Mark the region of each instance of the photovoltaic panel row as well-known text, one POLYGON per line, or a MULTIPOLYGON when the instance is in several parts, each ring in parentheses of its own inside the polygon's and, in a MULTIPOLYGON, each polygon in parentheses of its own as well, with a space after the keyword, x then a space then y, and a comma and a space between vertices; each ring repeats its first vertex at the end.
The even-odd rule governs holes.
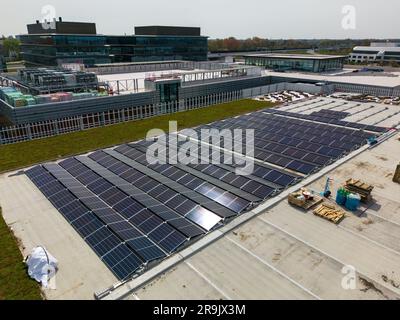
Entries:
MULTIPOLYGON (((92 209, 80 200, 72 193, 48 171, 41 166, 37 166, 26 171, 27 176, 33 181, 38 188, 49 200, 75 229, 93 250, 115 275, 118 279, 122 280, 127 278, 133 274, 143 265, 144 261, 120 239, 93 213, 92 209)), ((82 191, 72 178, 67 182, 75 192, 82 191)))
POLYGON ((232 217, 247 210, 252 204, 251 202, 237 196, 228 191, 223 189, 178 168, 167 164, 154 165, 150 165, 147 161, 145 153, 133 147, 135 145, 123 145, 115 148, 115 151, 147 167, 151 167, 151 169, 170 179, 175 181, 191 190, 193 190, 201 195, 206 197, 211 201, 215 202, 232 211, 232 217))
MULTIPOLYGON (((285 139, 280 136, 278 140, 268 139, 268 137, 259 138, 261 130, 255 132, 255 139, 247 139, 245 132, 236 134, 233 138, 233 140, 225 137, 221 139, 220 143, 221 147, 225 147, 225 144, 231 146, 234 141, 240 141, 237 139, 241 139, 249 145, 254 144, 254 154, 255 158, 264 161, 279 165, 287 169, 298 170, 298 167, 294 168, 292 161, 297 161, 303 165, 299 172, 307 174, 314 170, 315 168, 328 165, 332 161, 331 157, 313 152, 308 150, 305 150, 300 147, 294 146, 286 142, 289 139, 285 139)), ((215 124, 213 126, 222 130, 234 127, 237 128, 241 125, 238 124, 228 122, 215 124)), ((256 127, 256 125, 252 125, 252 129, 256 127)))
MULTIPOLYGON (((182 165, 177 153, 170 152, 170 148, 174 149, 178 148, 179 143, 172 138, 168 145, 162 146, 158 146, 158 152, 161 152, 167 155, 166 159, 168 163, 177 163, 173 166, 179 170, 187 173, 191 177, 199 178, 217 187, 227 191, 232 194, 251 202, 260 202, 260 201, 276 192, 279 187, 276 185, 266 185, 264 181, 259 182, 244 176, 234 174, 230 170, 212 165, 208 166, 209 170, 203 172, 200 170, 196 170, 193 164, 182 165), (258 196, 254 194, 258 192, 258 196)), ((147 146, 139 142, 128 145, 144 154, 147 152, 147 146)), ((199 147, 198 143, 192 141, 190 144, 190 148, 196 147, 197 153, 192 160, 195 160, 195 164, 199 162, 199 147)), ((152 165, 148 165, 148 167, 153 167, 152 165)))
MULTIPOLYGON (((255 195, 263 199, 265 199, 276 194, 277 192, 298 181, 298 177, 284 173, 271 168, 267 168, 257 164, 254 164, 253 172, 249 175, 237 175, 235 170, 237 167, 232 160, 229 164, 224 164, 224 154, 219 150, 215 148, 210 148, 208 157, 201 156, 200 143, 192 141, 190 148, 196 155, 199 163, 195 164, 188 163, 187 167, 224 182, 235 187, 255 195), (218 159, 218 164, 213 164, 211 159, 218 159), (202 159, 206 163, 201 163, 202 159)), ((143 151, 154 142, 141 141, 134 144, 130 144, 130 146, 143 151)), ((170 141, 170 143, 165 150, 167 156, 169 153, 169 146, 180 148, 185 142, 181 141, 176 144, 170 141)), ((168 155, 168 160, 176 160, 176 156, 171 159, 168 155)))
MULTIPOLYGON (((334 141, 330 138, 322 139, 316 136, 310 137, 310 134, 295 133, 283 125, 278 127, 272 126, 266 128, 266 124, 260 124, 256 123, 248 124, 244 121, 240 120, 233 123, 229 122, 219 125, 221 129, 228 128, 232 126, 241 126, 244 128, 248 128, 255 129, 255 139, 247 142, 251 143, 254 141, 255 146, 259 148, 268 150, 297 159, 305 161, 319 166, 323 166, 329 164, 333 160, 342 156, 347 152, 352 150, 356 145, 346 143, 346 150, 341 148, 336 148, 329 146, 334 141), (317 140, 319 142, 310 142, 317 140)), ((245 137, 243 134, 243 140, 245 137)))
MULTIPOLYGON (((289 169, 304 174, 310 174, 318 169, 318 165, 314 163, 307 161, 297 159, 295 153, 291 156, 284 155, 282 151, 288 148, 284 146, 283 150, 272 151, 269 149, 264 148, 266 143, 259 141, 254 145, 254 158, 260 161, 267 162, 281 167, 285 169, 289 169)), ((208 128, 219 128, 219 129, 235 127, 236 129, 240 127, 227 123, 224 124, 220 123, 214 123, 209 126, 204 126, 198 129, 196 129, 199 134, 200 130, 208 128)), ((222 148, 226 147, 225 143, 229 143, 229 147, 233 144, 232 139, 228 138, 222 138, 221 136, 220 144, 222 148)), ((182 134, 185 135, 185 131, 182 131, 182 134)))
MULTIPOLYGON (((103 201, 122 217, 124 221, 115 222, 116 232, 129 244, 136 245, 140 243, 135 237, 138 230, 140 232, 149 239, 160 249, 169 254, 175 251, 189 239, 186 236, 174 228, 141 204, 117 187, 112 185, 105 179, 75 159, 70 159, 60 163, 64 168, 91 191, 96 189, 98 197, 103 201), (105 188, 100 191, 99 188, 105 188)), ((109 213, 103 210, 100 214, 105 215, 109 213)), ((157 254, 155 248, 153 248, 154 254, 157 254)))
MULTIPOLYGON (((169 253, 173 251, 187 240, 182 236, 179 240, 179 244, 175 243, 173 245, 171 239, 167 238, 160 242, 155 243, 156 234, 159 230, 160 225, 150 224, 145 220, 140 219, 136 216, 140 214, 140 211, 132 210, 129 218, 121 214, 106 202, 106 198, 101 192, 100 196, 94 194, 91 190, 87 188, 77 179, 58 165, 54 164, 45 164, 44 166, 50 172, 73 193, 78 197, 80 201, 90 208, 95 215, 126 244, 133 250, 139 254, 146 263, 159 259, 166 256, 165 252, 169 253)), ((82 172, 87 181, 92 172, 82 172)), ((172 231, 170 228, 168 231, 172 231)))
POLYGON ((248 115, 224 121, 214 124, 223 128, 228 128, 234 126, 241 126, 245 128, 255 128, 255 138, 263 140, 277 142, 281 144, 303 149, 305 151, 312 152, 335 159, 336 159, 366 143, 367 137, 371 137, 371 134, 343 128, 324 125, 289 118, 274 116, 268 114, 258 113, 256 116, 252 115, 248 115))
POLYGON ((367 139, 374 135, 365 132, 339 127, 332 126, 294 119, 262 113, 258 113, 257 115, 247 115, 234 120, 243 123, 250 123, 255 125, 259 124, 259 130, 269 132, 274 132, 277 134, 282 134, 288 136, 295 135, 304 140, 328 146, 332 148, 341 149, 348 151, 355 145, 363 145, 367 139))
POLYGON ((176 212, 180 218, 178 222, 176 219, 168 220, 168 222, 183 233, 188 233, 192 236, 199 236, 199 231, 203 234, 216 226, 221 221, 221 217, 201 206, 194 201, 170 188, 164 184, 160 183, 151 177, 125 164, 106 153, 101 150, 90 155, 88 157, 116 175, 121 181, 118 183, 129 183, 134 186, 142 192, 142 197, 146 194, 152 197, 155 206, 162 204, 171 211, 176 212))
POLYGON ((337 149, 342 149, 348 151, 350 151, 360 146, 365 144, 368 138, 375 136, 376 135, 359 130, 350 129, 342 127, 328 125, 322 124, 279 116, 272 116, 271 118, 267 117, 267 120, 263 120, 263 124, 279 129, 279 125, 282 130, 286 130, 296 135, 302 139, 309 139, 312 143, 317 143, 337 149))
POLYGON ((338 111, 331 110, 325 109, 321 109, 321 110, 313 112, 309 115, 313 115, 311 116, 316 117, 325 118, 325 121, 322 121, 328 123, 332 120, 340 120, 345 118, 351 115, 351 113, 338 111))
POLYGON ((335 119, 328 119, 325 117, 304 114, 300 114, 284 111, 276 109, 268 109, 263 112, 285 116, 293 117, 295 118, 308 120, 315 121, 332 124, 345 127, 359 129, 379 133, 383 133, 389 130, 388 128, 358 123, 335 119))

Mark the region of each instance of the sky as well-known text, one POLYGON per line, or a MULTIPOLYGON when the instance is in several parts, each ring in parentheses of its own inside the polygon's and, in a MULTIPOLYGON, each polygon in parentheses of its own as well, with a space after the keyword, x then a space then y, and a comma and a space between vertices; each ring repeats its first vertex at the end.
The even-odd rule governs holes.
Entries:
POLYGON ((85 21, 96 22, 98 34, 133 34, 134 26, 145 25, 169 25, 198 26, 202 28, 202 34, 214 38, 223 38, 231 36, 241 39, 256 36, 271 39, 304 39, 327 38, 337 39, 346 38, 400 38, 399 0, 238 0, 95 0, 13 0, 6 6, 1 6, 0 25, 0 34, 13 35, 26 33, 26 24, 41 20, 50 15, 61 16, 64 21, 85 21))

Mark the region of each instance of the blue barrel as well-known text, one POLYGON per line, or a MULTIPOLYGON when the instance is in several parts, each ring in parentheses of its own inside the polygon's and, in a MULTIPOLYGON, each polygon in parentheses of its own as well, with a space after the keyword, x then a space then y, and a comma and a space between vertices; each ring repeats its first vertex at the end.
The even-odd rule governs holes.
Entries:
POLYGON ((349 194, 347 197, 346 204, 346 208, 351 211, 356 211, 360 205, 361 198, 360 195, 356 194, 349 194))
POLYGON ((336 199, 336 203, 340 205, 344 205, 343 206, 346 204, 346 200, 347 198, 346 194, 343 190, 339 189, 337 192, 336 199))

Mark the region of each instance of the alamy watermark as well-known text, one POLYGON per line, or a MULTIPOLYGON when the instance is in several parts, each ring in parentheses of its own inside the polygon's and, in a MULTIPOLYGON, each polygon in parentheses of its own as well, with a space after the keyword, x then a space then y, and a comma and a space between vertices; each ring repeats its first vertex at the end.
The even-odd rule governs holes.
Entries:
POLYGON ((341 285, 344 290, 354 290, 356 289, 357 281, 357 275, 355 267, 351 265, 345 265, 342 269, 341 271, 344 275, 341 282, 341 285))
POLYGON ((43 29, 47 30, 54 29, 52 30, 56 29, 56 10, 54 6, 50 5, 46 5, 42 7, 41 11, 42 17, 41 24, 43 29))
POLYGON ((249 175, 253 173, 254 169, 254 129, 237 129, 231 130, 225 129, 221 130, 212 128, 210 129, 201 129, 199 133, 192 129, 186 129, 180 134, 177 133, 177 121, 170 121, 169 126, 169 135, 160 129, 154 129, 149 131, 146 137, 146 141, 154 142, 147 147, 146 158, 148 163, 152 165, 157 164, 181 164, 185 165, 194 164, 219 164, 234 165, 236 175, 249 175))
POLYGON ((341 22, 342 28, 345 30, 355 30, 356 28, 357 23, 356 16, 356 10, 355 6, 351 5, 344 5, 342 9, 342 14, 344 15, 341 22))

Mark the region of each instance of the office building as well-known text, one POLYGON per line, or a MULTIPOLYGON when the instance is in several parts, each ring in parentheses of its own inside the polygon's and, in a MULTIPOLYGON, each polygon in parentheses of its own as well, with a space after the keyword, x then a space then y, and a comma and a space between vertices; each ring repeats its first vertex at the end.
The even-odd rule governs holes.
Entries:
POLYGON ((97 34, 95 23, 65 22, 60 19, 51 23, 45 24, 38 22, 27 26, 28 34, 20 35, 22 54, 28 66, 54 66, 69 63, 76 63, 91 66, 100 64, 134 62, 182 60, 200 61, 207 60, 208 46, 206 37, 201 35, 200 28, 186 27, 148 26, 135 28, 135 35, 125 35, 121 36, 97 34))
POLYGON ((400 43, 382 42, 384 43, 377 42, 369 44, 371 46, 358 46, 354 48, 352 52, 349 56, 349 61, 357 63, 368 62, 378 62, 385 63, 395 62, 400 63, 400 43))
POLYGON ((248 65, 260 66, 277 71, 298 70, 296 71, 314 72, 316 73, 329 71, 342 69, 346 56, 311 55, 289 54, 257 54, 255 55, 249 55, 245 56, 245 63, 248 65))

